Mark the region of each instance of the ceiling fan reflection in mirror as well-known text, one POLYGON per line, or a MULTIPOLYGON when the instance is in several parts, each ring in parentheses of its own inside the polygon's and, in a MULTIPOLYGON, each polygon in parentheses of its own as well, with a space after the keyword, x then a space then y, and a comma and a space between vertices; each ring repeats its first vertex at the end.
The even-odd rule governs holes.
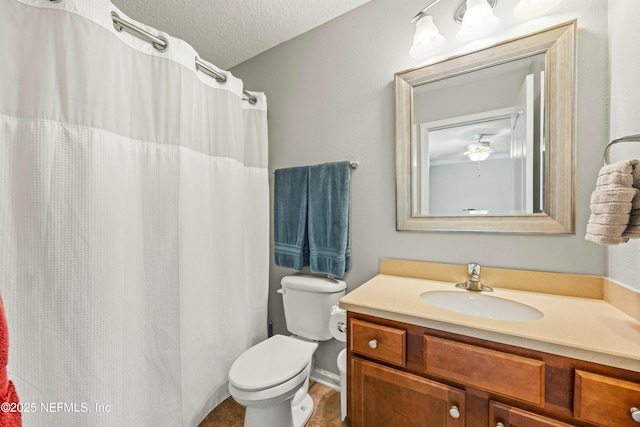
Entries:
POLYGON ((476 142, 468 145, 467 150, 464 155, 468 156, 470 160, 477 162, 478 166, 478 176, 480 176, 480 162, 486 160, 494 150, 490 147, 490 141, 484 141, 481 139, 485 136, 494 135, 492 134, 479 133, 474 135, 476 142))

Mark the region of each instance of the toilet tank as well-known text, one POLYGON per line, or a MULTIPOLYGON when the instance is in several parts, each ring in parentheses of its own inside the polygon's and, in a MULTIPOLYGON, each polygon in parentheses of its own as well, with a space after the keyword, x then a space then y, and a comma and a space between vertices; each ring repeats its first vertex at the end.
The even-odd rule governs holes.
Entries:
POLYGON ((312 340, 324 341, 332 338, 329 328, 329 323, 332 306, 337 304, 339 299, 346 294, 346 283, 341 280, 305 275, 284 276, 281 282, 282 289, 278 292, 282 293, 286 324, 288 331, 295 335, 312 340))

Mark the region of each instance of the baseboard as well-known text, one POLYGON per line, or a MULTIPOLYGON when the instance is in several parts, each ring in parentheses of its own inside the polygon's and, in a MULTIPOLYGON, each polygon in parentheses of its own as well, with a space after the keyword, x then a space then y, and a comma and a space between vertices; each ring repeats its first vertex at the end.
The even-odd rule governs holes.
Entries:
POLYGON ((324 370, 319 368, 313 368, 310 375, 311 380, 326 386, 336 391, 340 391, 340 376, 329 371, 324 370))

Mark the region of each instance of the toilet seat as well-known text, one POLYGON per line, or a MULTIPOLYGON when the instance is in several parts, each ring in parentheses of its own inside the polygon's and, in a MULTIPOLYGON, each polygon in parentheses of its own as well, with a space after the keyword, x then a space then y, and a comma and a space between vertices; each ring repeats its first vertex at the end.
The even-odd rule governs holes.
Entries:
POLYGON ((262 390, 275 387, 299 376, 309 363, 318 345, 317 343, 304 341, 282 335, 275 335, 270 338, 257 344, 246 351, 233 363, 228 376, 230 385, 237 389, 249 392, 262 390))
POLYGON ((231 383, 229 383, 229 390, 235 401, 244 406, 266 407, 293 397, 296 392, 304 383, 307 380, 308 374, 305 369, 292 378, 285 382, 270 388, 259 390, 244 390, 236 387, 231 383))

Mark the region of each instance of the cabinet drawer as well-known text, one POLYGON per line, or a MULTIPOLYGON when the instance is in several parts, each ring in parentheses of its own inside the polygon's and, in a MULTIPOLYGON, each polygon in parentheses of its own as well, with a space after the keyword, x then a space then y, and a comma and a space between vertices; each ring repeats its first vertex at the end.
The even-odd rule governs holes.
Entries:
POLYGON ((399 366, 404 367, 406 358, 406 330, 383 326, 363 321, 356 319, 352 319, 349 327, 351 351, 382 361, 399 366))
POLYGON ((453 380, 480 389, 541 406, 544 402, 544 390, 545 368, 544 362, 523 357, 430 336, 424 336, 424 369, 426 373, 453 380))
POLYGON ((640 384, 633 382, 587 372, 575 370, 574 416, 578 419, 601 426, 636 427, 640 425, 631 418, 631 408, 640 408, 640 384))

